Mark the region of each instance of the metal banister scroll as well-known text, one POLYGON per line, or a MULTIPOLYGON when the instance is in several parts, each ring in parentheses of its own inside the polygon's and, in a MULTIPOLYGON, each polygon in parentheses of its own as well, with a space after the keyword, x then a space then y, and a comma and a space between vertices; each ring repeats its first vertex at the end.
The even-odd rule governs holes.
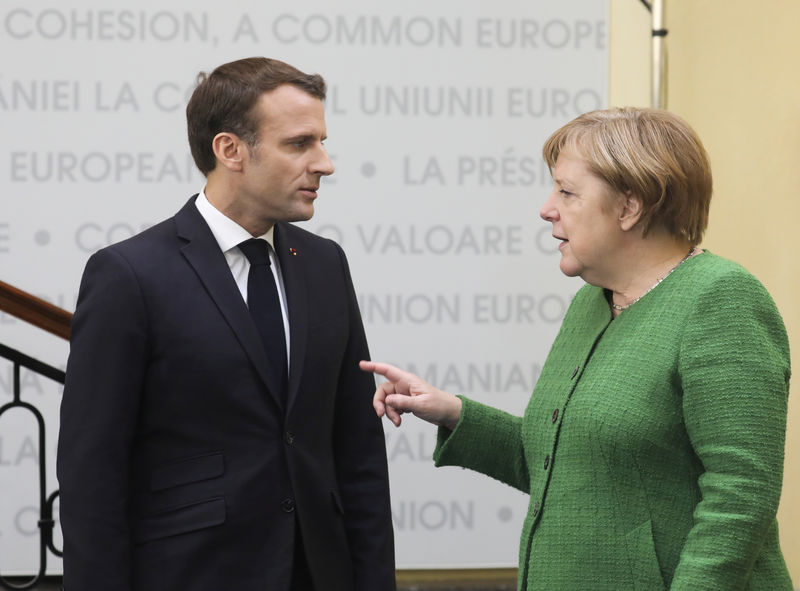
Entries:
MULTIPOLYGON (((12 590, 17 589, 31 589, 40 582, 46 571, 48 550, 56 556, 62 556, 61 550, 55 547, 53 536, 55 521, 53 517, 53 506, 60 493, 56 490, 48 495, 46 486, 45 427, 43 416, 35 406, 22 400, 20 374, 22 367, 64 385, 66 373, 0 343, 0 357, 11 361, 13 365, 13 397, 12 401, 0 407, 0 416, 13 409, 23 409, 33 414, 38 426, 39 488, 39 569, 30 579, 22 583, 13 583, 7 580, 0 574, 0 589, 12 590)), ((72 314, 39 298, 0 281, 0 310, 55 335, 65 339, 69 338, 72 314)))
POLYGON ((45 427, 43 416, 36 407, 22 400, 20 374, 22 367, 62 384, 65 380, 65 372, 43 363, 9 347, 0 344, 0 357, 10 360, 13 364, 13 400, 0 407, 0 418, 9 410, 20 408, 32 412, 38 424, 39 486, 39 502, 40 512, 38 524, 39 528, 40 547, 39 568, 36 574, 29 580, 20 584, 11 583, 0 574, 0 589, 31 589, 40 581, 46 572, 48 550, 61 557, 61 551, 54 546, 53 533, 55 522, 53 518, 53 505, 58 495, 58 490, 48 495, 46 486, 45 427))

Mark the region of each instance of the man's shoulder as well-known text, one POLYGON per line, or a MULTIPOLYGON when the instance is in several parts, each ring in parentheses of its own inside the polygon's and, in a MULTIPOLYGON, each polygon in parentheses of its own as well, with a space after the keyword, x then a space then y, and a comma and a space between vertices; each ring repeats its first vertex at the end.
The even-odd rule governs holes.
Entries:
POLYGON ((115 251, 121 254, 124 253, 130 255, 141 252, 145 252, 174 243, 177 237, 175 229, 175 224, 174 217, 171 217, 145 229, 135 235, 116 243, 111 244, 104 249, 115 251))
POLYGON ((159 222, 124 240, 112 244, 107 247, 120 253, 134 254, 140 252, 145 252, 162 247, 173 248, 176 243, 180 243, 180 233, 178 220, 182 218, 194 225, 200 224, 205 225, 199 213, 193 203, 194 195, 177 213, 159 222))

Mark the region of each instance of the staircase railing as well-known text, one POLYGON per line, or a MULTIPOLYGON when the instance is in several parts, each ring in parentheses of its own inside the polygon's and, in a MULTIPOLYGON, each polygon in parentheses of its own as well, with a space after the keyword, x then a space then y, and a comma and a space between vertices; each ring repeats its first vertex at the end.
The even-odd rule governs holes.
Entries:
MULTIPOLYGON (((0 418, 6 412, 12 409, 24 409, 33 414, 38 425, 39 487, 39 540, 40 554, 38 571, 29 579, 19 583, 8 581, 0 572, 0 588, 9 590, 34 588, 44 576, 46 571, 48 551, 57 556, 62 556, 62 551, 54 546, 53 535, 55 523, 53 516, 53 506, 59 494, 58 490, 48 494, 46 483, 46 464, 45 423, 41 412, 33 405, 22 400, 20 375, 22 367, 64 385, 65 372, 50 366, 8 346, 0 344, 0 357, 9 360, 13 365, 13 394, 12 401, 0 407, 0 418)), ((72 314, 39 298, 0 281, 0 310, 64 339, 69 338, 72 314)))

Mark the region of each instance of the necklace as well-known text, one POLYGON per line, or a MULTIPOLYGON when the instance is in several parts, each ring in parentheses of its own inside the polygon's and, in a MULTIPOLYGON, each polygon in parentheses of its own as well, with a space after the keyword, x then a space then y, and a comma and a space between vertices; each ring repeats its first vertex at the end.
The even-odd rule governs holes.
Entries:
POLYGON ((654 289, 665 279, 677 269, 681 265, 689 259, 695 253, 695 246, 692 246, 687 254, 673 267, 664 275, 657 280, 650 288, 638 297, 629 303, 623 306, 617 304, 613 302, 613 296, 612 294, 611 307, 615 310, 620 311, 624 311, 637 302, 654 289))

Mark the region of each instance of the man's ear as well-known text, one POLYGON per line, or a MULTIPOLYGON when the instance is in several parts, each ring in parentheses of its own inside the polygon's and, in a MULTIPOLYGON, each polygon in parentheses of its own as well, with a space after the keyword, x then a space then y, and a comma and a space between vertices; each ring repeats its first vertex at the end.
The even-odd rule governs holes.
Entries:
POLYGON ((623 196, 623 206, 620 212, 619 219, 620 226, 623 231, 629 231, 635 227, 641 218, 643 211, 643 206, 641 198, 634 194, 630 191, 626 191, 623 196))
POLYGON ((245 144, 237 135, 229 132, 220 132, 212 139, 212 148, 218 164, 233 172, 241 172, 245 158, 248 152, 245 144))

